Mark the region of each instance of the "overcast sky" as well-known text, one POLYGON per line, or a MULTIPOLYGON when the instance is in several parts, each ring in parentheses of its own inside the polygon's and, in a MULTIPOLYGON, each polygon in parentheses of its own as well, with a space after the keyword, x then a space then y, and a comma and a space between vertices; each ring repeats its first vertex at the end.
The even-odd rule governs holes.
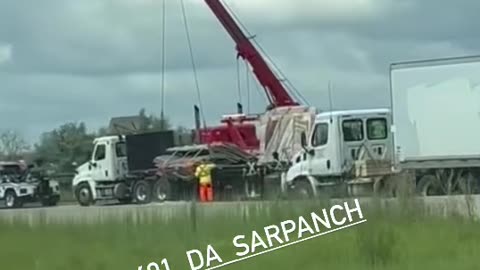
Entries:
MULTIPOLYGON (((1 0, 0 6, 0 128, 18 130, 30 141, 36 140, 41 132, 50 130, 67 121, 85 121, 91 129, 108 124, 109 117, 136 114, 141 107, 159 114, 161 105, 162 35, 162 0, 1 0)), ((328 109, 328 80, 333 84, 332 96, 334 109, 388 107, 388 69, 391 62, 417 59, 468 55, 478 53, 480 42, 476 27, 480 2, 473 0, 271 0, 225 0, 281 70, 310 103, 322 109, 328 109)), ((202 0, 185 0, 203 107, 208 123, 215 123, 221 114, 235 111, 235 105, 238 100, 236 59, 233 42, 202 0)), ((198 102, 183 22, 180 0, 167 0, 165 112, 176 125, 192 126, 193 104, 198 102)), ((256 89, 256 82, 250 78, 250 96, 246 88, 245 69, 242 64, 241 82, 244 107, 260 113, 267 104, 263 92, 256 89)))

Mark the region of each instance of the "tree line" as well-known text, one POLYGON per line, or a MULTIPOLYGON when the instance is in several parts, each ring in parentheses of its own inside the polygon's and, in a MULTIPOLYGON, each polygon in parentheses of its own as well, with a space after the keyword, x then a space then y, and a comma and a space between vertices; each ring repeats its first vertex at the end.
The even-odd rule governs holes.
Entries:
MULTIPOLYGON (((119 135, 120 131, 111 130, 109 127, 102 127, 93 132, 89 132, 84 122, 68 122, 50 131, 42 133, 38 142, 32 145, 28 144, 24 138, 17 132, 12 130, 3 131, 0 135, 0 161, 7 161, 23 159, 30 163, 34 163, 39 167, 59 172, 73 172, 75 168, 75 164, 81 164, 87 161, 92 150, 92 143, 94 138, 109 135, 119 135)), ((150 132, 166 130, 170 130, 173 128, 169 120, 164 117, 159 117, 152 114, 147 114, 145 109, 141 109, 138 115, 141 125, 135 127, 135 132, 150 132)), ((192 134, 189 129, 182 127, 177 127, 175 130, 175 140, 176 145, 192 144, 193 140, 192 134)))

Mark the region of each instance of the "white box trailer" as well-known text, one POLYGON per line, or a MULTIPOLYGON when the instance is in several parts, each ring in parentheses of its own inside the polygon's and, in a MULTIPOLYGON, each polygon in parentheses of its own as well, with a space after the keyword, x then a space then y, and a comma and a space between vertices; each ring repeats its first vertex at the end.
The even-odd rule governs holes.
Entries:
POLYGON ((424 195, 438 195, 456 193, 477 192, 480 166, 480 56, 464 57, 407 62, 392 64, 390 70, 390 78, 392 110, 392 128, 395 151, 395 164, 398 169, 412 171, 415 176, 418 191, 424 195))

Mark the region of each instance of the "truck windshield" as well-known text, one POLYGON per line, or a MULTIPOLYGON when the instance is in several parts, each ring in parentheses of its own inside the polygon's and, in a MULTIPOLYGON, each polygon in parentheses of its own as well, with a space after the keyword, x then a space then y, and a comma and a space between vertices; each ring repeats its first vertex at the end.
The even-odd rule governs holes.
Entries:
POLYGON ((312 137, 312 146, 315 147, 325 145, 328 141, 328 124, 326 123, 320 123, 315 126, 314 133, 312 137))

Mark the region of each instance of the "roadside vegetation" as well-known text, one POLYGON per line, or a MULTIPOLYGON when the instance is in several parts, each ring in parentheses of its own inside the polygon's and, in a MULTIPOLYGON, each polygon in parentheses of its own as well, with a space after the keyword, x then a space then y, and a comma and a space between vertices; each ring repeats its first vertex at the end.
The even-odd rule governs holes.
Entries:
MULTIPOLYGON (((220 211, 213 214, 205 210, 210 206, 201 206, 179 210, 174 217, 165 217, 159 212, 158 216, 144 216, 140 207, 133 215, 120 219, 114 219, 92 225, 67 222, 63 224, 48 224, 40 213, 33 226, 23 221, 0 221, 0 250, 2 265, 5 269, 19 269, 52 270, 56 269, 85 270, 115 269, 136 270, 140 264, 146 270, 151 261, 159 262, 166 257, 172 270, 189 269, 186 251, 193 249, 205 251, 208 244, 212 245, 225 262, 234 258, 237 251, 232 244, 233 237, 240 234, 249 235, 252 230, 261 231, 265 225, 278 224, 284 220, 314 211, 318 212, 325 204, 321 202, 304 202, 290 203, 280 202, 266 207, 247 207, 234 212, 220 211)), ((478 222, 455 215, 440 217, 427 214, 418 203, 401 203, 400 207, 384 209, 377 205, 362 208, 367 222, 276 251, 225 267, 220 269, 337 269, 341 270, 382 269, 418 269, 427 270, 478 269, 478 255, 480 251, 480 231, 478 222)))

